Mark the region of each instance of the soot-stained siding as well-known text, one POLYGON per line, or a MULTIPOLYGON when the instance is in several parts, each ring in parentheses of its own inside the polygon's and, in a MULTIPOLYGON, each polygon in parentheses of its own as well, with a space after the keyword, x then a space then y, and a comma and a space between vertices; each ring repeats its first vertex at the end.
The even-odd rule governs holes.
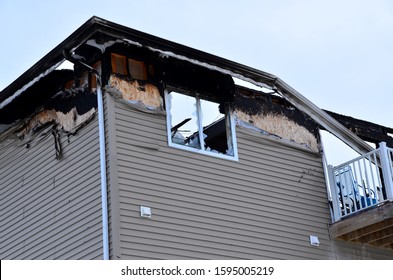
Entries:
POLYGON ((53 98, 48 101, 41 109, 31 116, 23 121, 15 131, 15 135, 22 140, 22 143, 25 143, 27 148, 32 148, 35 142, 47 134, 49 132, 44 129, 51 125, 52 128, 51 133, 54 137, 54 147, 56 151, 56 158, 59 159, 62 157, 63 149, 61 143, 59 140, 62 134, 70 136, 76 134, 78 130, 82 128, 94 118, 97 108, 97 100, 96 94, 90 92, 86 89, 81 88, 70 91, 64 91, 60 92, 53 98))
POLYGON ((28 148, 21 144, 21 140, 11 137, 0 142, 0 184, 1 188, 0 199, 1 224, 0 229, 1 246, 0 259, 102 259, 102 232, 100 178, 98 134, 98 121, 92 121, 71 138, 61 134, 59 141, 64 149, 63 157, 59 160, 55 159, 54 143, 50 133, 44 133, 48 128, 42 130, 42 134, 36 137, 33 147, 28 148))

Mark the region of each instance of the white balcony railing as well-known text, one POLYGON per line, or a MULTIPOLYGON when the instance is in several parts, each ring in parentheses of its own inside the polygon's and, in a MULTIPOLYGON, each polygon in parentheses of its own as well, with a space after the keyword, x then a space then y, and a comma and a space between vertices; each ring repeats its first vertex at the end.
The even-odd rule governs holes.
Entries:
POLYGON ((358 157, 350 161, 334 167, 329 165, 328 169, 331 200, 333 209, 334 223, 345 217, 368 208, 375 207, 386 201, 393 201, 393 149, 387 147, 385 142, 381 142, 378 149, 358 157))

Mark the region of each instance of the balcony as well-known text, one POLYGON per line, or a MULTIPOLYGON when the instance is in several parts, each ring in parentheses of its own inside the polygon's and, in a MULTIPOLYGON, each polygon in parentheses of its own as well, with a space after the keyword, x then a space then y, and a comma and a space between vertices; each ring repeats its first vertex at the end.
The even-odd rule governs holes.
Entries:
POLYGON ((329 187, 332 210, 332 216, 333 222, 330 226, 330 234, 332 238, 358 243, 374 245, 382 248, 393 249, 393 149, 387 147, 385 142, 381 142, 378 149, 358 157, 341 165, 328 167, 329 187))

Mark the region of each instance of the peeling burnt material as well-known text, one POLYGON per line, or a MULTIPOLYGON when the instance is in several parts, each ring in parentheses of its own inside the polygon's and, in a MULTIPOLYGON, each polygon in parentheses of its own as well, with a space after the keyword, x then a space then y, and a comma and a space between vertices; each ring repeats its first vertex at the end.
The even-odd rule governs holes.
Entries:
POLYGON ((54 137, 55 145, 55 149, 56 159, 59 160, 62 158, 62 150, 61 141, 61 136, 58 130, 54 126, 52 130, 52 134, 54 137))
POLYGON ((366 121, 356 119, 352 117, 339 114, 327 110, 323 110, 331 116, 362 139, 366 141, 374 143, 378 145, 381 141, 386 142, 387 146, 393 148, 393 137, 389 136, 388 133, 393 134, 393 128, 383 126, 366 121))
POLYGON ((58 94, 44 105, 41 110, 32 116, 18 133, 20 137, 30 133, 36 133, 48 124, 53 124, 54 128, 73 135, 79 127, 83 125, 83 123, 89 121, 93 112, 95 112, 97 108, 97 101, 95 93, 90 93, 87 88, 85 89, 75 89, 71 91, 65 91, 58 94))
POLYGON ((139 102, 145 106, 150 109, 157 109, 162 110, 163 104, 163 100, 161 96, 160 91, 156 85, 142 80, 135 80, 125 76, 116 74, 112 74, 109 81, 109 85, 117 89, 123 99, 128 101, 132 101, 139 102))
MULTIPOLYGON (((55 70, 26 90, 24 93, 17 97, 10 103, 0 110, 0 123, 5 124, 10 124, 16 121, 16 120, 23 119, 34 113, 37 107, 40 107, 43 103, 49 99, 54 95, 63 89, 65 82, 72 79, 74 75, 72 70, 55 70)), ((0 99, 0 102, 4 100, 5 99, 0 99)))
POLYGON ((62 159, 63 151, 61 143, 61 138, 64 133, 69 136, 76 134, 79 129, 83 127, 92 120, 97 108, 97 98, 95 94, 90 92, 87 88, 80 88, 61 92, 44 104, 41 109, 27 119, 21 128, 15 132, 18 137, 26 142, 26 147, 29 148, 34 141, 46 138, 44 137, 36 137, 40 134, 42 136, 51 133, 54 138, 54 143, 56 158, 58 160, 62 159), (50 130, 47 129, 51 126, 50 130))
POLYGON ((44 105, 44 110, 50 110, 52 109, 59 112, 66 114, 75 108, 78 115, 83 115, 89 111, 93 108, 97 109, 97 98, 96 94, 92 93, 86 88, 79 88, 65 91, 53 98, 44 105))
POLYGON ((236 86, 236 92, 234 104, 235 109, 243 112, 251 116, 254 115, 280 115, 285 117, 308 130, 313 135, 317 138, 318 136, 318 125, 309 117, 304 113, 293 106, 287 101, 281 97, 246 88, 241 86, 236 86))

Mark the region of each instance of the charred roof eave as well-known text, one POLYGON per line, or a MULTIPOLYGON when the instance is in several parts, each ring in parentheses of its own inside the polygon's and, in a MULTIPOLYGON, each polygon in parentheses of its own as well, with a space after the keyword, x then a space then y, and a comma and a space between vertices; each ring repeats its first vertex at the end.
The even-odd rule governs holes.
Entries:
POLYGON ((8 86, 0 92, 0 102, 2 102, 13 95, 16 92, 21 89, 26 85, 32 80, 40 76, 44 72, 60 62, 64 60, 63 53, 63 49, 69 50, 74 49, 85 42, 86 39, 90 37, 97 32, 96 27, 94 23, 95 21, 94 16, 84 24, 51 51, 42 58, 29 69, 26 71, 18 78, 8 86))
POLYGON ((369 142, 376 144, 378 146, 380 142, 386 142, 387 146, 393 148, 393 137, 389 135, 393 135, 393 128, 388 127, 381 125, 347 116, 326 110, 323 110, 327 113, 357 135, 362 139, 369 142))
POLYGON ((70 51, 74 50, 86 42, 90 39, 104 36, 108 38, 119 39, 128 39, 136 42, 148 47, 170 51, 176 54, 191 58, 203 62, 235 70, 238 74, 247 73, 247 77, 257 81, 263 76, 263 82, 273 83, 276 78, 274 75, 228 60, 174 42, 168 41, 152 35, 138 31, 97 17, 93 17, 84 24, 24 73, 12 83, 0 92, 0 102, 11 96, 15 92, 21 88, 43 72, 63 60, 63 51, 66 50, 70 51))
POLYGON ((245 78, 250 79, 256 84, 261 83, 269 86, 274 89, 296 107, 304 112, 312 118, 323 127, 360 153, 371 151, 373 148, 366 143, 325 112, 277 77, 271 74, 210 54, 176 43, 123 26, 94 16, 90 19, 67 38, 6 88, 0 92, 0 103, 21 89, 33 79, 37 77, 63 59, 63 50, 72 51, 89 40, 95 38, 100 34, 115 39, 127 39, 151 49, 171 53, 178 59, 190 58, 195 62, 215 67, 222 70, 226 70, 245 78))
MULTIPOLYGON (((34 113, 36 109, 45 104, 52 97, 63 89, 63 84, 67 81, 73 78, 73 71, 65 69, 61 70, 55 70, 35 83, 25 90, 26 94, 15 97, 13 101, 5 106, 0 111, 0 116, 1 124, 11 124, 18 120, 22 120, 34 113)), ((0 134, 2 131, 0 128, 0 134)))

